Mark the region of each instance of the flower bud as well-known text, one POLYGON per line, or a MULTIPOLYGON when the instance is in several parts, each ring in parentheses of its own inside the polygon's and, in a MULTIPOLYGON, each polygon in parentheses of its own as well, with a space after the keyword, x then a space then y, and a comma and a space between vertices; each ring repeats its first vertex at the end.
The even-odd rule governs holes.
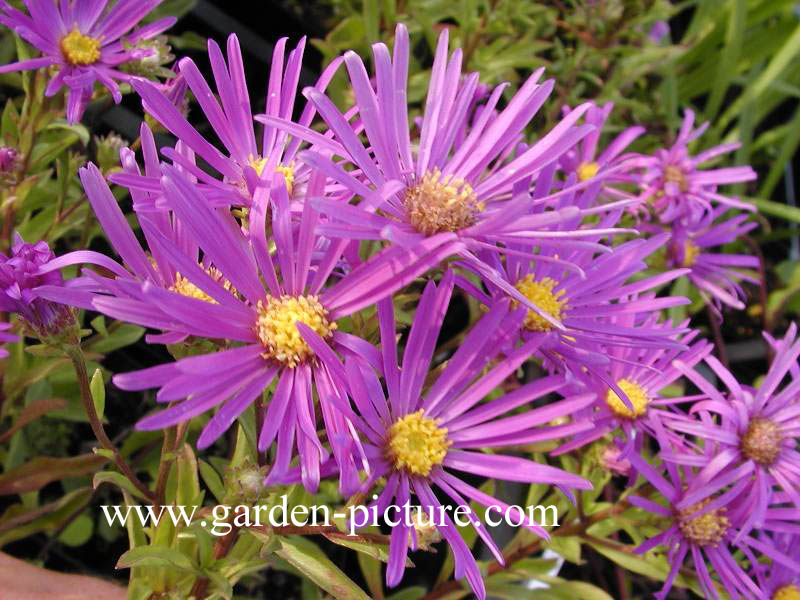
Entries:
POLYGON ((40 339, 43 343, 54 345, 75 344, 79 339, 79 328, 74 309, 39 296, 38 289, 42 286, 63 286, 63 279, 57 270, 43 272, 43 268, 55 257, 45 241, 40 241, 34 244, 25 243, 17 234, 9 255, 0 253, 0 311, 18 313, 30 334, 40 339))

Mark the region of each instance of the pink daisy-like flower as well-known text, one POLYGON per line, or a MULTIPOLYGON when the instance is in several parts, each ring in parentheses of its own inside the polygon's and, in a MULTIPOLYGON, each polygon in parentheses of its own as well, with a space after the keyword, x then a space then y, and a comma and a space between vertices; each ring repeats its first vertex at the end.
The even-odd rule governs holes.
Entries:
POLYGON ((749 508, 747 517, 741 526, 743 534, 767 521, 767 510, 776 501, 776 491, 781 491, 795 508, 796 516, 800 518, 800 453, 797 448, 797 439, 800 434, 800 405, 796 400, 800 385, 800 379, 794 377, 780 390, 781 383, 800 355, 800 342, 797 338, 797 325, 791 324, 764 380, 757 389, 740 385, 734 376, 713 356, 704 357, 705 363, 727 388, 727 393, 720 393, 698 372, 679 362, 674 364, 706 397, 693 405, 690 412, 695 418, 672 416, 663 423, 675 431, 695 436, 715 452, 705 455, 706 461, 700 464, 693 453, 675 451, 663 456, 668 461, 682 464, 703 466, 699 474, 706 483, 696 494, 688 495, 684 504, 702 501, 733 482, 737 482, 749 508))
MULTIPOLYGON (((579 207, 566 204, 553 211, 537 212, 528 185, 533 177, 556 165, 559 157, 594 130, 594 125, 577 124, 592 105, 588 103, 572 109, 561 122, 529 148, 520 145, 522 133, 552 92, 553 81, 539 82, 544 69, 534 72, 500 113, 496 109, 506 85, 496 86, 476 119, 471 113, 479 83, 477 72, 462 77, 460 48, 448 56, 448 34, 445 28, 439 38, 418 139, 413 139, 408 122, 407 88, 409 52, 408 33, 404 26, 397 25, 393 56, 382 42, 373 46, 375 69, 374 86, 360 57, 349 51, 344 59, 355 94, 357 112, 342 114, 325 94, 311 87, 304 91, 332 133, 332 139, 286 119, 258 115, 255 119, 284 130, 317 146, 297 156, 309 165, 321 170, 361 200, 352 205, 349 196, 311 200, 329 220, 320 227, 325 236, 389 241, 412 250, 416 244, 445 235, 456 236, 464 243, 459 256, 484 268, 484 276, 505 287, 505 282, 473 253, 486 246, 503 249, 518 242, 531 246, 552 240, 551 225, 583 213, 579 207)), ((556 234, 562 245, 603 233, 577 228, 556 234)), ((556 197, 592 185, 586 180, 553 192, 556 197)), ((512 287, 505 291, 528 303, 512 287)))
MULTIPOLYGON (((359 450, 367 477, 361 489, 365 494, 382 478, 386 483, 373 505, 382 514, 388 505, 404 506, 415 495, 424 514, 434 513, 433 525, 454 551, 456 578, 465 576, 478 598, 486 598, 484 582, 476 562, 449 515, 439 520, 441 503, 434 489, 459 506, 469 508, 469 501, 508 510, 508 505, 466 482, 457 473, 517 482, 557 485, 569 494, 569 489, 591 489, 591 484, 578 476, 544 464, 508 454, 481 452, 484 447, 498 448, 551 440, 592 427, 588 421, 574 421, 557 427, 548 424, 586 406, 593 400, 590 394, 578 395, 521 413, 511 412, 563 387, 563 376, 545 377, 485 403, 480 402, 526 360, 537 341, 513 349, 504 357, 498 356, 498 348, 509 346, 501 341, 514 333, 514 326, 503 325, 508 306, 494 308, 477 323, 428 389, 424 390, 426 375, 430 372, 437 339, 453 289, 454 275, 448 270, 439 285, 429 281, 416 311, 429 317, 413 321, 401 362, 399 361, 393 308, 389 299, 378 304, 381 335, 381 369, 386 381, 386 393, 373 369, 356 357, 335 368, 346 379, 355 410, 340 403, 341 412, 351 420, 363 439, 359 450), (498 358, 487 373, 483 369, 498 358)), ((402 521, 392 528, 386 577, 387 586, 395 586, 401 581, 409 548, 416 549, 423 543, 415 526, 402 521)), ((498 561, 503 562, 503 554, 472 510, 468 512, 470 522, 498 561)), ((516 514, 527 528, 543 538, 550 537, 540 525, 531 522, 526 514, 516 514)))
MULTIPOLYGON (((656 466, 650 465, 639 453, 630 453, 629 458, 632 465, 666 501, 666 505, 652 498, 632 496, 627 499, 633 505, 670 520, 669 528, 638 546, 637 551, 643 553, 658 547, 664 547, 671 568, 663 587, 656 597, 661 600, 666 598, 680 569, 688 558, 692 562, 700 584, 707 598, 721 599, 720 584, 731 599, 765 598, 764 591, 758 586, 734 557, 733 552, 740 552, 752 563, 756 563, 754 551, 790 569, 800 570, 800 564, 796 556, 787 555, 770 543, 758 539, 746 533, 742 528, 748 519, 752 507, 746 502, 742 502, 739 494, 745 482, 741 481, 708 494, 708 480, 699 469, 688 465, 682 466, 666 461, 656 466), (719 581, 712 576, 715 571, 719 581)), ((688 448, 675 447, 675 439, 661 429, 657 433, 662 455, 666 452, 690 452, 688 448)), ((695 451, 698 459, 712 460, 715 453, 713 445, 695 451)))
POLYGON ((34 244, 26 243, 19 234, 15 234, 13 244, 7 256, 0 251, 0 312, 17 313, 38 336, 48 336, 60 333, 65 327, 74 323, 74 318, 69 308, 63 305, 65 298, 58 298, 51 301, 43 290, 49 288, 63 290, 63 280, 59 272, 53 272, 49 267, 55 260, 55 256, 46 242, 40 241, 34 244))
POLYGON ((712 248, 733 242, 759 225, 754 222, 747 222, 748 215, 738 215, 724 221, 715 223, 715 219, 722 216, 727 210, 724 206, 711 211, 696 225, 689 228, 677 227, 672 230, 672 236, 667 247, 667 257, 671 268, 690 268, 687 278, 699 289, 702 296, 712 303, 718 311, 722 304, 738 309, 745 309, 743 301, 746 296, 739 282, 743 280, 757 285, 759 278, 741 269, 757 269, 759 265, 758 258, 750 255, 736 254, 728 252, 710 252, 712 248))
POLYGON ((685 226, 695 224, 716 205, 752 211, 754 207, 750 204, 718 192, 719 186, 754 180, 757 176, 750 166, 742 166, 703 170, 702 165, 712 159, 737 149, 740 143, 729 143, 713 147, 694 156, 690 155, 688 146, 705 132, 709 124, 705 123, 697 128, 693 128, 695 116, 693 111, 687 109, 677 138, 671 148, 658 150, 653 156, 642 157, 635 162, 636 166, 645 169, 640 179, 642 204, 649 203, 658 220, 664 223, 674 223, 685 226))
MULTIPOLYGON (((316 234, 317 212, 305 202, 298 229, 293 229, 288 208, 289 198, 283 177, 276 173, 271 190, 262 187, 250 212, 249 236, 228 210, 214 209, 205 202, 195 185, 175 167, 163 165, 163 192, 181 226, 202 252, 202 264, 154 226, 148 233, 152 250, 165 256, 173 271, 159 275, 167 279, 180 272, 181 285, 157 285, 153 267, 119 214, 103 223, 118 236, 115 245, 127 264, 142 270, 104 282, 90 304, 105 315, 145 326, 211 339, 228 340, 229 349, 114 377, 115 384, 126 390, 158 389, 158 402, 176 402, 172 407, 141 420, 139 429, 157 429, 181 422, 220 406, 199 437, 198 447, 208 447, 275 379, 276 385, 259 437, 259 449, 265 451, 277 437, 277 451, 269 479, 284 474, 297 448, 306 488, 316 490, 320 476, 319 466, 329 456, 316 435, 314 389, 318 397, 329 440, 348 437, 348 425, 327 400, 332 395, 344 396, 343 383, 331 376, 331 360, 336 360, 334 350, 342 354, 359 354, 376 364, 376 350, 358 337, 338 330, 336 321, 380 300, 410 282, 450 253, 449 242, 422 246, 412 255, 389 248, 340 276, 337 272, 347 240, 330 243, 316 234), (326 352, 315 352, 298 332, 299 323, 305 323, 324 341, 326 352), (270 252, 266 237, 267 193, 276 207, 272 214, 275 251, 270 252)), ((337 443, 332 449, 341 469, 343 490, 350 489, 359 482, 337 443)), ((89 193, 102 182, 99 172, 91 166, 82 172, 89 193)), ((310 194, 322 194, 325 179, 318 177, 309 184, 310 194)))
MULTIPOLYGON (((289 194, 301 197, 310 177, 310 169, 295 160, 300 140, 289 140, 286 133, 271 125, 265 126, 261 139, 257 141, 241 51, 237 36, 233 33, 228 39, 226 60, 216 42, 208 40, 208 52, 217 92, 213 92, 196 65, 190 58, 184 58, 178 63, 180 73, 193 93, 204 115, 224 147, 224 152, 217 148, 191 125, 178 107, 153 84, 143 80, 134 82, 134 87, 142 98, 145 110, 184 144, 217 171, 221 178, 209 174, 184 155, 171 148, 161 149, 165 155, 197 178, 207 203, 224 206, 237 205, 250 206, 255 188, 259 185, 270 186, 274 172, 283 173, 289 194)), ((273 51, 265 111, 270 116, 292 119, 305 45, 305 37, 284 61, 287 38, 281 38, 273 51)), ((115 175, 112 181, 154 192, 160 190, 157 178, 133 178, 128 175, 115 175)), ((337 59, 325 69, 316 84, 317 90, 324 91, 342 61, 337 59)), ((315 107, 309 103, 296 122, 307 126, 316 114, 315 107)))
POLYGON ((41 51, 42 56, 0 67, 0 73, 56 66, 57 71, 46 88, 45 95, 52 96, 64 86, 68 88, 66 115, 70 123, 79 121, 91 97, 94 84, 98 82, 107 88, 117 104, 122 99, 118 81, 131 82, 135 76, 118 69, 123 64, 151 56, 155 49, 135 46, 141 41, 153 38, 173 25, 177 19, 166 17, 131 33, 131 29, 163 0, 117 0, 108 8, 109 0, 26 0, 27 14, 17 10, 4 0, 0 0, 0 22, 41 51))
MULTIPOLYGON (((546 366, 553 371, 570 371, 579 375, 586 369, 603 379, 603 371, 597 368, 610 362, 614 357, 601 349, 613 346, 643 348, 685 348, 673 338, 683 331, 662 327, 646 321, 635 323, 625 320, 660 309, 688 303, 687 299, 680 297, 638 297, 643 293, 665 284, 684 274, 685 270, 675 270, 630 282, 632 277, 647 267, 644 260, 667 240, 667 233, 647 239, 637 239, 626 242, 599 256, 589 249, 560 252, 556 249, 543 251, 534 259, 508 254, 504 260, 500 252, 487 250, 480 253, 480 259, 502 275, 506 282, 544 312, 546 316, 530 310, 522 323, 521 334, 524 339, 540 339, 536 353, 545 359, 546 366), (542 258, 558 259, 551 262, 542 258)), ((490 308, 508 299, 508 294, 490 280, 483 280, 486 292, 465 278, 459 278, 458 283, 471 295, 490 308)), ((605 381, 616 393, 624 396, 612 378, 605 381)), ((471 269, 471 263, 463 263, 464 268, 471 269)))
MULTIPOLYGON (((554 454, 560 454, 571 451, 617 431, 623 434, 624 443, 620 453, 623 460, 632 451, 641 452, 647 438, 654 435, 654 420, 661 419, 664 412, 669 412, 672 406, 697 400, 698 396, 662 396, 663 391, 684 375, 672 364, 677 358, 691 368, 713 350, 713 345, 705 340, 695 341, 698 332, 693 330, 683 335, 675 333, 675 339, 688 348, 641 347, 635 344, 626 346, 600 345, 600 353, 609 357, 609 363, 586 373, 578 373, 576 383, 570 388, 577 392, 592 392, 597 399, 586 411, 596 427, 575 436, 571 441, 561 446, 554 454), (621 396, 608 385, 609 381, 625 394, 621 396)), ((634 328, 659 328, 667 331, 676 331, 670 321, 661 321, 659 312, 641 315, 620 315, 613 318, 614 323, 634 328)), ((677 331, 685 331, 688 321, 678 326, 677 331)))
MULTIPOLYGON (((575 173, 578 180, 583 181, 597 177, 602 177, 607 184, 618 183, 631 183, 635 181, 632 175, 625 171, 613 170, 611 175, 606 177, 604 172, 617 166, 636 155, 622 154, 628 146, 646 131, 643 126, 632 126, 625 129, 621 132, 607 145, 601 149, 598 148, 601 135, 614 106, 611 101, 601 106, 592 104, 585 114, 585 122, 596 128, 564 154, 559 161, 560 168, 568 174, 575 173)), ((609 192, 619 195, 618 191, 611 188, 609 192)), ((569 114, 569 109, 565 107, 565 114, 569 114)))
MULTIPOLYGON (((196 265, 201 261, 202 256, 198 245, 165 204, 162 193, 149 192, 136 187, 129 188, 135 213, 147 245, 147 250, 142 247, 99 169, 91 162, 78 173, 97 220, 122 261, 123 265, 106 256, 90 250, 78 250, 60 256, 41 268, 41 272, 51 272, 73 264, 92 264, 110 272, 108 277, 86 269, 82 276, 68 281, 65 287, 44 286, 40 290, 40 294, 54 301, 60 300, 81 308, 92 310, 98 293, 108 293, 121 297, 131 294, 138 297, 142 283, 146 282, 166 290, 171 290, 191 297, 207 299, 208 295, 183 276, 175 261, 159 241, 163 238, 169 240, 171 246, 180 250, 182 258, 196 265)), ((146 124, 141 125, 140 136, 146 176, 159 180, 161 170, 152 132, 146 124)), ((148 342, 177 343, 189 336, 185 331, 168 329, 168 322, 163 322, 164 332, 160 335, 148 335, 148 342)), ((139 177, 140 171, 134 153, 124 147, 121 151, 122 173, 139 177)), ((219 280, 220 276, 214 265, 205 263, 204 268, 219 280)), ((185 150, 179 142, 178 152, 185 150)))
MULTIPOLYGON (((762 588, 770 600, 795 600, 800 597, 800 572, 796 569, 792 569, 779 562, 773 562, 767 567, 756 565, 754 570, 762 588)), ((780 533, 772 536, 773 544, 778 550, 790 557, 800 557, 800 534, 780 533)))

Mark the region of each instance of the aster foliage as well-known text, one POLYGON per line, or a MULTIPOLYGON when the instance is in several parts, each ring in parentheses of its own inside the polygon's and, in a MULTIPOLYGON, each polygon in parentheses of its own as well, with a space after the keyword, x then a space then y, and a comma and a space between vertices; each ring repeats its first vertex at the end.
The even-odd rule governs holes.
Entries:
MULTIPOLYGON (((638 585, 665 599, 677 585, 709 598, 797 599, 800 573, 800 344, 795 323, 781 337, 762 332, 770 366, 758 380, 729 366, 720 327, 743 316, 757 288, 765 298, 764 260, 743 249, 759 226, 746 194, 757 173, 731 156, 741 145, 720 139, 691 107, 656 126, 630 120, 633 103, 601 101, 564 90, 559 61, 551 73, 508 52, 515 83, 479 71, 484 23, 470 38, 459 21, 430 36, 430 74, 419 85, 417 28, 393 23, 382 40, 372 20, 370 48, 341 49, 305 87, 306 39, 277 41, 270 58, 265 101, 257 103, 239 37, 206 44, 207 61, 182 58, 174 64, 163 34, 175 19, 147 17, 160 1, 28 0, 23 11, 0 0, 0 22, 16 34, 21 61, 0 67, 0 73, 21 71, 25 102, 8 104, 1 123, 0 345, 2 416, 14 419, 0 440, 13 439, 0 492, 23 496, 0 520, 0 542, 17 540, 17 523, 64 537, 98 491, 126 504, 206 506, 182 524, 129 525, 130 547, 117 566, 131 569, 131 597, 232 598, 236 589, 254 590, 260 572, 272 567, 301 575, 335 598, 368 597, 345 569, 334 564, 308 536, 321 536, 356 553, 363 581, 375 598, 421 574, 433 597, 513 598, 541 586, 543 597, 606 597, 606 592, 578 578, 584 546, 618 568, 619 586, 638 585), (99 446, 81 456, 21 465, 34 441, 16 436, 47 412, 88 422, 99 446), (146 117, 131 145, 114 133, 94 138, 93 159, 67 150, 90 135, 80 122, 89 103, 108 94, 116 103, 130 92, 146 117), (208 519, 213 504, 260 510, 271 519, 321 507, 334 514, 332 523, 264 524, 232 513, 208 519), (58 501, 31 509, 29 494, 62 477, 87 478, 58 501), (110 372, 116 359, 103 357, 141 339, 141 356, 110 372), (439 548, 440 576, 425 578, 423 565, 439 548), (499 514, 514 532, 509 543, 494 529, 499 514), (134 432, 116 422, 123 401, 134 432)), ((661 18, 639 21, 631 38, 655 57, 668 45, 669 25, 661 18)), ((565 22, 601 49, 615 41, 588 7, 565 22)), ((629 24, 628 13, 611 2, 606 23, 629 24)), ((330 39, 316 44, 326 53, 337 50, 330 39)), ((708 111, 721 101, 712 90, 708 111)))

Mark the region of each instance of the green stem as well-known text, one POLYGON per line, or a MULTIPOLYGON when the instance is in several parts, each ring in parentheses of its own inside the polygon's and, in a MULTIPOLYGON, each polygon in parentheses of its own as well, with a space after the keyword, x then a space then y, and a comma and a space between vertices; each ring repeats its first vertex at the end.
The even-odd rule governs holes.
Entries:
POLYGON ((151 501, 155 501, 155 497, 148 487, 139 480, 131 467, 120 454, 106 433, 96 410, 90 388, 89 378, 83 353, 79 346, 75 345, 66 352, 73 364, 78 380, 81 393, 81 398, 91 427, 97 440, 103 448, 112 454, 115 463, 125 477, 151 501))

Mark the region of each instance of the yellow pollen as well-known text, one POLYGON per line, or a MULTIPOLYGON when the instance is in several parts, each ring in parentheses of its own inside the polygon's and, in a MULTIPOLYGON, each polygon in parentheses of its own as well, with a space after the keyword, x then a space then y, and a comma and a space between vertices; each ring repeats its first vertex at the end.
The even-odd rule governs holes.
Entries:
POLYGON ((649 398, 642 386, 635 382, 627 379, 620 379, 616 383, 619 388, 623 391, 628 398, 633 408, 633 410, 626 405, 621 397, 611 389, 609 389, 606 398, 606 402, 610 409, 618 416, 623 418, 632 419, 638 418, 646 412, 649 402, 649 398))
MULTIPOLYGON (((294 181, 294 160, 288 165, 278 165, 275 170, 276 173, 283 173, 288 193, 291 195, 292 193, 294 181)), ((251 155, 248 163, 256 172, 259 177, 261 176, 265 167, 268 159, 251 155)))
POLYGON ((100 48, 100 40, 86 35, 80 32, 77 27, 74 27, 71 32, 61 39, 60 45, 64 57, 67 63, 74 66, 83 65, 89 65, 95 63, 101 57, 100 48))
POLYGON ((316 296, 292 296, 286 295, 276 298, 268 295, 266 302, 259 301, 257 305, 258 318, 256 325, 257 334, 265 349, 264 358, 276 360, 292 368, 313 356, 313 351, 303 338, 295 325, 299 322, 306 325, 324 339, 330 337, 337 327, 336 323, 328 322, 327 311, 316 296))
POLYGON ((754 418, 749 424, 748 428, 741 438, 740 443, 740 449, 746 457, 764 466, 769 466, 773 464, 780 453, 782 446, 783 436, 778 425, 771 421, 766 419, 754 418))
POLYGON ((585 181, 590 179, 596 176, 599 170, 599 165, 595 162, 590 162, 588 163, 581 163, 578 167, 577 171, 580 181, 585 181))
POLYGON ((697 545, 704 546, 709 545, 716 546, 724 537, 730 525, 729 519, 723 514, 727 511, 724 507, 715 509, 698 516, 694 514, 706 507, 711 501, 711 497, 678 511, 678 526, 685 539, 697 545))
MULTIPOLYGON (((175 273, 175 283, 169 288, 173 291, 185 296, 205 301, 211 303, 216 304, 218 302, 178 272, 175 273)), ((205 269, 206 273, 217 282, 222 282, 224 289, 237 296, 236 290, 230 282, 226 280, 221 272, 212 266, 205 269)))
POLYGON ((697 259, 701 253, 701 248, 694 243, 690 240, 686 240, 684 247, 684 252, 683 261, 681 267, 688 268, 694 265, 697 259))
POLYGON ((193 298, 215 304, 218 302, 216 301, 202 290, 179 273, 176 273, 175 278, 175 282, 170 289, 184 296, 193 298))
POLYGON ((447 429, 439 427, 440 420, 424 416, 424 412, 421 408, 418 412, 409 414, 395 422, 389 430, 388 454, 397 469, 403 469, 412 474, 427 477, 433 467, 441 464, 445 457, 451 442, 447 440, 447 429))
POLYGON ((294 171, 294 160, 288 165, 280 165, 276 168, 276 172, 282 173, 284 176, 286 187, 290 196, 293 192, 294 178, 295 178, 294 171))
MULTIPOLYGON (((562 320, 562 313, 568 299, 560 297, 566 294, 564 290, 553 292, 558 282, 546 276, 539 281, 534 280, 534 276, 530 274, 518 281, 515 287, 521 293, 533 304, 558 321, 562 320)), ((533 310, 529 310, 525 317, 524 325, 528 330, 542 332, 550 331, 553 327, 551 323, 533 310)))
POLYGON ((485 206, 478 198, 470 184, 459 178, 454 178, 452 174, 443 176, 438 168, 431 172, 426 172, 416 185, 407 189, 404 198, 404 205, 410 224, 420 233, 428 236, 443 232, 455 232, 474 225, 485 206))
POLYGON ((677 184, 680 191, 685 193, 688 189, 688 183, 685 174, 679 167, 673 165, 669 165, 664 168, 664 173, 663 177, 665 182, 669 182, 677 184))
POLYGON ((777 589, 772 597, 772 600, 800 600, 800 586, 793 584, 788 584, 777 589))

